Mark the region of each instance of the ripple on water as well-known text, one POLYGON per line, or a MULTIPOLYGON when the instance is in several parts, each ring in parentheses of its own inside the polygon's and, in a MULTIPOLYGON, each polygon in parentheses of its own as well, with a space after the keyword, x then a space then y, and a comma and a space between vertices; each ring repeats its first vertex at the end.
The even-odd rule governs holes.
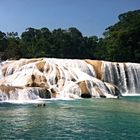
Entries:
POLYGON ((0 104, 0 139, 53 139, 51 140, 58 139, 76 139, 74 140, 81 139, 91 139, 118 140, 122 140, 126 139, 129 140, 133 139, 138 140, 140 139, 140 98, 134 99, 128 98, 126 97, 119 100, 113 99, 98 99, 76 100, 64 101, 60 100, 56 101, 55 100, 49 101, 45 101, 46 105, 45 107, 42 106, 38 107, 34 104, 0 104))

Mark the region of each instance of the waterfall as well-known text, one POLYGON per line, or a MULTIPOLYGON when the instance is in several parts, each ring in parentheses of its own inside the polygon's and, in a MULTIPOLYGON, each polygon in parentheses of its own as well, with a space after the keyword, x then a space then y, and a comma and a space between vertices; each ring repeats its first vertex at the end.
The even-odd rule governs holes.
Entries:
POLYGON ((132 63, 125 63, 109 62, 103 61, 103 68, 102 66, 103 78, 102 76, 103 81, 111 83, 117 86, 121 91, 124 95, 127 94, 139 94, 140 92, 140 64, 132 63))
POLYGON ((134 95, 134 93, 140 93, 140 88, 139 84, 140 78, 140 65, 135 63, 124 63, 110 62, 94 60, 89 60, 67 59, 45 58, 36 58, 32 59, 22 59, 18 60, 6 61, 0 63, 0 101, 7 100, 17 100, 21 101, 26 100, 37 100, 51 98, 56 99, 79 98, 97 98, 101 97, 106 98, 115 98, 122 93, 125 95, 129 94, 130 95, 134 95))
POLYGON ((127 77, 128 89, 130 93, 140 93, 140 65, 139 64, 127 63, 126 64, 126 69, 127 77))

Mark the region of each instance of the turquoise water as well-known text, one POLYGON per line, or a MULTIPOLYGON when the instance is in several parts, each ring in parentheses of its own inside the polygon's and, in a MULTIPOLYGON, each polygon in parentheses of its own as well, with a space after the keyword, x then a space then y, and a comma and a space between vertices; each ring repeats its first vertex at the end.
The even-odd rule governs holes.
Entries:
POLYGON ((21 139, 29 140, 27 139, 40 140, 56 140, 54 139, 61 140, 140 140, 140 97, 125 97, 118 99, 91 99, 69 100, 55 100, 45 101, 46 106, 41 106, 39 107, 35 104, 18 104, 0 103, 0 140, 7 139, 18 139, 23 140, 21 139))

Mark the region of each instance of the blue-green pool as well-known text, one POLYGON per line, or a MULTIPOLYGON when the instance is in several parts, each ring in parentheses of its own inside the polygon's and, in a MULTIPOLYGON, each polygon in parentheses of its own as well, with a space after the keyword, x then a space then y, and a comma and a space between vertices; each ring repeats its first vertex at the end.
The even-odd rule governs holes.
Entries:
POLYGON ((123 97, 119 99, 90 99, 68 100, 51 100, 45 101, 46 106, 42 106, 38 107, 36 104, 20 104, 0 103, 0 140, 14 139, 37 140, 81 140, 140 140, 140 97, 123 97))

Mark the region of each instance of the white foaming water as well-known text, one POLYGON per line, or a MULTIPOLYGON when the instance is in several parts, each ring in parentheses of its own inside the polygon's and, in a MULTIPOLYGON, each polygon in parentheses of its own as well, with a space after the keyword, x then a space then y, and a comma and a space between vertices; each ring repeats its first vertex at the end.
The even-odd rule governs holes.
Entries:
POLYGON ((104 60, 103 65, 104 65, 103 70, 103 80, 110 83, 114 84, 119 87, 119 88, 123 94, 123 95, 127 94, 126 95, 130 94, 128 95, 135 95, 135 93, 136 93, 140 94, 140 83, 139 85, 140 77, 140 64, 132 63, 121 63, 105 62, 104 60))
POLYGON ((54 64, 60 66, 58 67, 62 67, 68 69, 79 69, 79 70, 84 72, 88 74, 89 75, 96 77, 95 71, 94 70, 92 66, 88 64, 83 60, 73 59, 63 59, 49 58, 45 58, 44 60, 50 64, 54 64))
POLYGON ((139 64, 127 63, 126 64, 127 69, 126 72, 127 70, 127 75, 128 83, 129 93, 140 93, 140 65, 139 64))
POLYGON ((122 63, 102 62, 102 77, 103 81, 96 78, 96 72, 93 66, 87 63, 83 60, 71 59, 64 59, 46 58, 41 59, 23 59, 19 60, 2 62, 0 65, 0 84, 5 86, 0 88, 0 101, 7 100, 15 100, 19 102, 34 100, 36 101, 45 98, 51 97, 51 99, 80 99, 82 94, 90 94, 91 97, 97 97, 95 98, 102 97, 112 98, 117 97, 116 93, 116 89, 115 84, 123 93, 127 93, 133 95, 130 93, 139 93, 140 91, 139 80, 140 82, 140 68, 139 64, 127 63, 122 63), (38 68, 37 63, 40 63, 39 67, 43 68, 38 68), (42 63, 44 63, 43 67, 41 67, 42 63))
POLYGON ((122 93, 122 96, 140 96, 140 93, 122 93))

